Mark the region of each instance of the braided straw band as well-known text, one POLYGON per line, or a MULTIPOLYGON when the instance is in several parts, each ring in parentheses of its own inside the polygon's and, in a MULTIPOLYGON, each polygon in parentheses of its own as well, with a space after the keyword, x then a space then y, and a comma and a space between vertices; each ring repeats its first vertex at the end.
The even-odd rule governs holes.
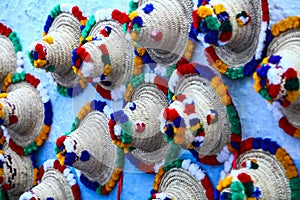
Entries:
MULTIPOLYGON (((91 55, 93 68, 90 75, 87 77, 94 78, 94 82, 99 84, 102 87, 107 90, 112 90, 119 87, 123 85, 129 80, 130 74, 132 70, 133 64, 133 48, 131 44, 126 40, 124 35, 122 31, 122 26, 118 22, 111 20, 106 21, 100 21, 94 25, 89 35, 94 38, 98 37, 90 42, 85 43, 82 47, 91 55), (111 63, 111 68, 107 76, 105 70, 106 65, 103 61, 102 57, 105 56, 103 52, 100 48, 103 47, 104 49, 104 44, 108 51, 108 58, 111 63), (104 36, 100 34, 100 31, 106 27, 110 27, 111 31, 108 37, 104 37, 104 36), (102 84, 102 77, 104 74, 105 78, 103 81, 112 83, 110 85, 102 84)), ((85 67, 82 64, 81 67, 85 67)))
POLYGON ((11 41, 5 36, 0 34, 0 75, 0 83, 2 83, 5 77, 11 72, 15 72, 16 69, 17 57, 14 51, 14 47, 11 41))
POLYGON ((111 135, 117 145, 124 148, 127 152, 127 148, 130 146, 139 150, 133 153, 137 154, 144 152, 142 155, 138 156, 143 162, 148 163, 152 163, 158 161, 162 161, 164 157, 167 152, 168 146, 164 140, 163 135, 160 131, 159 124, 158 116, 162 109, 166 107, 168 103, 164 93, 160 90, 153 84, 142 84, 135 89, 130 99, 131 103, 128 103, 122 110, 114 112, 111 119, 114 123, 113 129, 117 130, 119 126, 122 132, 120 136, 116 136, 117 132, 111 133, 111 135), (131 139, 128 142, 127 139, 131 139), (160 150, 163 148, 165 150, 160 150), (134 105, 132 108, 132 104, 134 105))
POLYGON ((71 166, 81 171, 80 181, 88 188, 95 191, 99 194, 108 194, 113 188, 121 176, 124 163, 124 153, 121 149, 117 148, 113 145, 109 136, 108 121, 107 117, 112 112, 105 102, 92 100, 92 102, 88 102, 85 106, 81 108, 76 119, 72 126, 71 132, 66 133, 65 135, 57 139, 56 146, 57 157, 61 163, 71 166))
POLYGON ((191 14, 193 6, 193 2, 190 0, 186 1, 180 0, 169 0, 164 2, 156 0, 152 0, 144 4, 137 9, 138 16, 142 18, 143 22, 140 33, 138 33, 138 39, 132 38, 137 42, 139 46, 146 48, 150 56, 155 62, 166 66, 174 64, 181 58, 184 52, 187 43, 189 30, 190 30, 190 24, 192 21, 191 14), (152 31, 160 31, 162 34, 162 39, 158 41, 154 41, 151 37, 152 31), (154 9, 151 13, 145 13, 142 8, 148 4, 153 4, 154 9))
MULTIPOLYGON (((210 82, 205 78, 195 75, 190 76, 186 76, 180 81, 175 89, 175 94, 183 94, 187 96, 195 102, 196 110, 196 114, 198 115, 206 133, 202 146, 197 151, 202 155, 213 155, 221 151, 221 150, 229 141, 230 137, 229 120, 228 116, 226 112, 226 106, 222 105, 220 101, 220 97, 217 96, 215 89, 210 86, 210 82), (216 110, 218 117, 218 122, 208 125, 206 118, 206 114, 209 109, 216 110)), ((184 112, 180 112, 185 121, 188 122, 189 120, 187 116, 184 112)), ((175 108, 177 103, 174 104, 175 108)))
POLYGON ((154 199, 162 199, 160 200, 172 199, 176 200, 183 199, 197 200, 195 199, 206 199, 213 200, 213 188, 211 183, 209 179, 206 175, 204 171, 195 163, 193 163, 189 160, 177 159, 169 165, 159 169, 152 187, 155 188, 151 191, 152 197, 148 198, 149 200, 154 199))
POLYGON ((40 179, 40 183, 36 186, 31 189, 27 192, 21 195, 20 200, 31 200, 46 199, 50 198, 55 199, 76 200, 80 200, 81 198, 79 187, 76 182, 74 175, 66 166, 61 166, 57 160, 47 160, 43 165, 40 170, 40 174, 39 175, 40 179))
POLYGON ((4 147, 4 152, 1 152, 0 156, 1 158, 0 164, 3 171, 3 175, 2 179, 1 186, 3 190, 7 190, 7 192, 11 199, 18 199, 21 194, 26 191, 30 189, 35 183, 37 177, 36 177, 38 170, 34 169, 35 163, 34 164, 29 156, 21 156, 17 154, 13 151, 6 145, 4 147))

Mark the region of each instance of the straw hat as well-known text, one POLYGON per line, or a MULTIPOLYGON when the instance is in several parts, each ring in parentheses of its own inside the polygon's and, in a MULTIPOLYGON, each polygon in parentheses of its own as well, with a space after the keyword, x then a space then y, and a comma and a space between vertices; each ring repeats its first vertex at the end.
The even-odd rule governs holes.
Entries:
POLYGON ((160 120, 161 124, 161 130, 168 138, 184 148, 192 150, 200 161, 207 162, 211 164, 218 164, 215 162, 222 162, 223 159, 214 157, 219 156, 224 154, 229 155, 229 151, 239 148, 239 142, 241 138, 241 131, 240 122, 236 111, 228 93, 227 88, 223 83, 220 77, 212 70, 208 67, 199 65, 195 63, 190 63, 178 67, 173 73, 169 82, 169 88, 173 95, 172 101, 168 107, 161 112, 160 120), (209 160, 213 158, 215 160, 209 160))
POLYGON ((50 71, 52 76, 59 86, 63 88, 67 88, 66 91, 60 90, 58 92, 65 96, 72 96, 71 88, 75 88, 79 84, 83 89, 85 86, 84 79, 73 72, 72 67, 72 50, 77 47, 80 42, 81 29, 83 28, 86 21, 86 17, 82 16, 82 13, 77 6, 73 6, 69 4, 59 4, 52 9, 44 27, 44 31, 42 40, 36 42, 30 54, 30 58, 34 67, 43 69, 47 71, 50 71))
POLYGON ((189 160, 178 159, 170 165, 160 169, 156 176, 153 184, 153 188, 154 188, 151 192, 151 197, 147 199, 157 199, 162 200, 175 199, 173 200, 186 199, 194 200, 203 199, 207 199, 211 200, 214 199, 213 188, 211 183, 205 172, 195 163, 193 163, 189 160))
POLYGON ((55 199, 76 200, 81 200, 81 195, 79 187, 77 184, 75 177, 71 170, 65 166, 60 165, 59 161, 55 160, 47 160, 43 165, 40 170, 39 177, 39 181, 38 185, 32 188, 27 192, 23 193, 20 198, 20 200, 26 200, 49 199, 55 199))
MULTIPOLYGON (((38 171, 34 156, 21 156, 17 154, 8 147, 8 145, 4 145, 4 147, 0 154, 0 170, 3 172, 0 174, 1 182, 1 188, 6 191, 10 199, 18 199, 21 194, 29 189, 36 184, 37 175, 38 171)), ((4 137, 2 132, 1 134, 1 138, 4 137)))
POLYGON ((105 102, 97 101, 94 100, 86 104, 79 112, 76 121, 77 124, 71 132, 57 139, 57 156, 61 164, 65 164, 73 167, 81 171, 81 175, 80 180, 84 185, 100 194, 105 194, 111 191, 121 176, 124 162, 124 154, 122 150, 113 145, 109 134, 108 119, 106 113, 108 116, 112 112, 105 102))
POLYGON ((158 116, 162 109, 166 107, 168 103, 165 94, 153 84, 144 83, 134 89, 132 96, 131 94, 130 102, 121 110, 116 111, 111 114, 109 125, 113 142, 118 146, 122 148, 127 152, 130 150, 133 156, 137 158, 144 163, 150 165, 162 162, 166 155, 169 147, 168 143, 164 141, 163 134, 160 132, 158 116))
POLYGON ((206 54, 208 62, 215 68, 223 74, 232 79, 240 78, 251 75, 255 70, 258 63, 261 59, 263 49, 266 38, 266 34, 269 18, 268 4, 267 0, 255 0, 251 1, 235 0, 212 0, 206 5, 199 5, 199 8, 193 12, 194 24, 193 28, 195 29, 198 34, 198 39, 202 41, 205 46, 212 45, 206 48, 206 54))
POLYGON ((10 74, 5 78, 3 87, 2 88, 4 93, 0 93, 0 112, 1 116, 0 121, 2 126, 6 127, 6 140, 11 148, 18 154, 27 155, 39 148, 47 138, 49 133, 52 122, 52 117, 53 115, 51 102, 46 90, 40 80, 28 73, 22 72, 23 73, 10 74))
POLYGON ((130 35, 135 47, 145 47, 151 58, 157 63, 166 66, 174 64, 181 58, 184 52, 188 38, 190 28, 190 24, 192 21, 191 14, 193 6, 193 2, 190 0, 186 1, 180 0, 170 0, 166 1, 151 0, 147 1, 139 1, 137 9, 130 8, 131 13, 128 16, 122 17, 122 13, 113 16, 114 19, 118 19, 122 24, 126 22, 127 32, 130 35))
POLYGON ((271 103, 270 107, 273 112, 275 119, 279 121, 279 126, 290 135, 296 137, 300 137, 300 102, 299 93, 300 83, 299 81, 300 65, 299 53, 300 49, 300 17, 294 16, 282 20, 272 26, 271 31, 274 37, 268 48, 268 57, 264 58, 263 62, 261 63, 253 77, 255 81, 254 88, 260 95, 271 103))
POLYGON ((17 66, 19 72, 23 67, 23 58, 22 47, 20 43, 20 40, 16 32, 13 32, 11 28, 8 27, 1 23, 0 24, 0 67, 0 84, 2 84, 5 77, 10 73, 15 73, 17 70, 17 66))
POLYGON ((300 181, 297 169, 288 153, 275 142, 270 139, 254 138, 249 138, 241 143, 241 150, 233 165, 236 168, 231 170, 227 176, 220 180, 216 190, 219 192, 219 199, 226 199, 226 196, 238 197, 242 199, 251 197, 258 199, 295 199, 299 198, 300 188, 300 181))
POLYGON ((97 90, 104 98, 116 100, 123 98, 125 91, 125 84, 129 79, 133 65, 133 56, 134 50, 132 46, 125 38, 125 36, 122 30, 122 25, 111 19, 110 14, 113 10, 100 10, 96 12, 96 14, 91 16, 82 34, 83 39, 80 46, 73 50, 73 55, 72 60, 75 65, 73 68, 76 73, 80 72, 86 78, 90 78, 95 85, 97 90), (108 96, 104 95, 109 92, 108 96))

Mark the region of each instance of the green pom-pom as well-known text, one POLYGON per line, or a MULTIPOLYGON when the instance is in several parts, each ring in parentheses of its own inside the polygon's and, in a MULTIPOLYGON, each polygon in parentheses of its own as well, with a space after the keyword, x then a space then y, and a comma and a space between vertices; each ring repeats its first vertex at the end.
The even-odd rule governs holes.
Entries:
POLYGON ((252 182, 248 182, 243 184, 245 188, 245 194, 249 197, 251 197, 252 194, 254 189, 254 186, 252 182))
POLYGON ((54 149, 56 154, 58 154, 60 151, 60 149, 55 145, 54 149))
POLYGON ((97 187, 99 188, 96 189, 96 193, 99 195, 103 194, 102 193, 102 186, 101 185, 97 187))
POLYGON ((241 193, 232 193, 232 197, 231 195, 232 200, 244 200, 245 198, 245 194, 241 193))
POLYGON ((28 52, 28 57, 31 64, 34 65, 34 61, 33 52, 28 52))
POLYGON ((269 94, 267 90, 268 89, 262 88, 259 93, 264 99, 268 100, 272 100, 272 98, 269 94))
POLYGON ((127 23, 124 23, 122 27, 122 31, 125 33, 127 33, 127 23))
POLYGON ((212 30, 210 31, 215 31, 219 30, 219 26, 220 27, 218 19, 215 17, 209 16, 205 18, 205 21, 207 25, 208 29, 212 30))
POLYGON ((49 66, 49 68, 48 66, 46 70, 50 72, 55 72, 56 68, 55 70, 55 66, 49 66))
POLYGON ((225 21, 225 22, 221 24, 220 29, 220 31, 225 32, 232 32, 232 26, 230 21, 228 20, 225 21))
POLYGON ((175 63, 174 65, 167 67, 166 72, 167 79, 168 78, 170 78, 176 68, 176 67, 175 63))
POLYGON ((300 85, 299 80, 298 78, 294 78, 294 79, 287 80, 284 86, 285 89, 290 91, 294 90, 298 90, 299 88, 299 83, 300 85))
POLYGON ((240 192, 245 190, 244 186, 243 185, 240 181, 233 181, 231 185, 230 186, 231 191, 234 192, 240 192))
POLYGON ((144 73, 142 73, 136 76, 132 75, 130 79, 131 84, 133 88, 135 88, 140 85, 140 84, 144 82, 144 73))
POLYGON ((290 179, 289 184, 290 187, 292 192, 291 199, 294 200, 299 200, 300 194, 300 180, 297 176, 297 178, 294 178, 290 179))

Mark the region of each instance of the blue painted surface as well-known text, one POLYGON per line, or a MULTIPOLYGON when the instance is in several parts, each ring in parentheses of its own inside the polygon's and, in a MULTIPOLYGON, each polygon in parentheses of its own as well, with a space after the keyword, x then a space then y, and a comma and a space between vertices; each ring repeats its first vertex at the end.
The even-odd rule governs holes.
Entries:
MULTIPOLYGON (((44 23, 50 10, 58 3, 69 2, 74 5, 78 5, 85 15, 89 16, 99 9, 104 8, 116 8, 124 11, 128 11, 128 0, 114 0, 106 1, 92 0, 88 1, 70 0, 60 1, 56 0, 52 1, 40 0, 0 0, 0 21, 10 27, 17 32, 23 45, 24 52, 27 53, 29 47, 32 42, 40 39, 44 23)), ((249 78, 233 81, 223 78, 229 87, 229 91, 241 118, 243 138, 253 137, 269 137, 276 141, 290 153, 300 171, 300 140, 291 137, 287 135, 277 126, 277 122, 273 118, 271 113, 267 108, 267 104, 253 89, 253 80, 249 78)), ((60 96, 57 94, 55 88, 50 84, 44 71, 35 69, 30 64, 27 57, 25 57, 25 70, 40 78, 49 90, 54 112, 54 120, 49 138, 39 151, 38 156, 38 164, 40 165, 46 160, 50 158, 55 158, 55 154, 54 150, 55 140, 65 132, 69 131, 74 118, 81 107, 89 100, 95 98, 100 99, 101 97, 94 91, 92 87, 88 87, 80 96, 73 99, 60 96)), ((152 183, 154 179, 154 175, 144 174, 126 161, 122 195, 121 199, 145 199, 149 196, 149 192, 152 188, 152 183)), ((271 24, 289 15, 295 15, 299 13, 300 9, 300 0, 288 0, 283 3, 277 0, 269 0, 270 8, 271 24)), ((83 199, 116 199, 117 192, 115 188, 109 196, 99 196, 94 192, 87 189, 80 184, 83 199)), ((219 178, 219 174, 223 166, 215 167, 201 165, 206 170, 214 185, 216 185, 219 178)), ((196 49, 194 60, 205 64, 201 50, 201 45, 196 49)), ((182 157, 193 159, 189 153, 185 152, 182 157)), ((111 105, 115 108, 119 108, 119 105, 111 105)), ((195 4, 198 1, 194 0, 195 4)))

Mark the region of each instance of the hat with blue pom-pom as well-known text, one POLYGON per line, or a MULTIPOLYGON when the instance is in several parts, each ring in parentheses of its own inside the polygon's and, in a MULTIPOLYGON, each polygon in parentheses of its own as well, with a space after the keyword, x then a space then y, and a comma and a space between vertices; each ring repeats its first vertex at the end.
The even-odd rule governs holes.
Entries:
POLYGON ((0 84, 2 84, 4 80, 5 77, 10 73, 20 72, 22 70, 23 66, 23 59, 22 46, 20 42, 20 40, 16 32, 12 31, 12 29, 1 23, 0 24, 0 76, 0 84))
POLYGON ((133 64, 133 58, 134 50, 132 45, 125 38, 125 36, 122 30, 122 26, 119 22, 112 19, 111 16, 112 9, 103 9, 98 11, 93 15, 91 16, 82 32, 82 37, 80 46, 73 50, 72 59, 74 72, 81 74, 86 78, 91 80, 97 91, 103 98, 111 100, 118 100, 123 98, 126 89, 125 85, 128 81, 132 72, 133 64))
POLYGON ((52 10, 51 10, 44 27, 44 31, 42 35, 42 39, 36 42, 33 45, 31 52, 29 52, 29 57, 34 67, 48 71, 51 74, 50 78, 53 79, 58 91, 61 95, 70 97, 78 95, 86 86, 86 81, 83 76, 75 74, 72 69, 72 50, 77 47, 80 43, 81 30, 84 28, 87 18, 82 15, 82 11, 76 6, 66 3, 56 5, 52 10))
POLYGON ((106 103, 101 101, 93 100, 82 107, 77 116, 70 132, 67 133, 56 140, 56 149, 57 157, 61 164, 68 165, 80 170, 80 181, 88 188, 100 194, 107 194, 111 191, 122 176, 124 161, 124 153, 120 148, 113 146, 109 133, 108 118, 112 111, 106 103))

